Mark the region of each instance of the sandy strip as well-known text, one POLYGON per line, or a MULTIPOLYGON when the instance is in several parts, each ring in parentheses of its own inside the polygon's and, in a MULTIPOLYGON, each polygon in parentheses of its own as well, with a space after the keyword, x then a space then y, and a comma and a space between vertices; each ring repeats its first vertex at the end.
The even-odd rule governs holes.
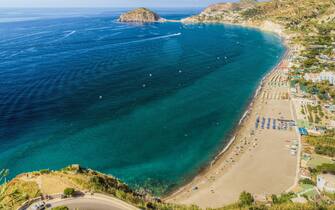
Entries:
POLYGON ((299 139, 295 127, 288 127, 287 130, 283 129, 277 129, 280 125, 278 119, 293 120, 291 101, 289 94, 289 87, 286 75, 280 65, 287 61, 289 54, 289 50, 279 65, 275 68, 263 79, 261 84, 257 90, 254 98, 239 125, 231 141, 206 170, 201 173, 190 182, 166 198, 165 201, 169 202, 185 204, 195 204, 203 208, 210 207, 221 207, 226 204, 232 203, 237 201, 240 193, 245 190, 254 194, 260 199, 265 197, 265 195, 278 194, 285 191, 295 184, 297 164, 297 155, 292 155, 290 148, 293 141, 299 139), (273 85, 270 81, 275 79, 280 81, 279 85, 273 85), (260 120, 259 126, 256 130, 255 123, 258 116, 260 120), (262 130, 261 123, 264 116, 265 120, 265 124, 262 130), (273 119, 276 119, 276 129, 273 128, 273 119), (267 129, 268 118, 270 118, 270 128, 267 129), (277 93, 282 93, 280 98, 277 93))

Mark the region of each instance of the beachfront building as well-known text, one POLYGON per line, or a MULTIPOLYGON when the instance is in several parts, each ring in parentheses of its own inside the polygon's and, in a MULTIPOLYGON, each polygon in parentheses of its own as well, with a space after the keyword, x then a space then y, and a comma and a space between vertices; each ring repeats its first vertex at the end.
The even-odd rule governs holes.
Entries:
POLYGON ((321 191, 329 192, 331 193, 335 193, 335 175, 329 174, 321 174, 317 176, 317 188, 321 191))
POLYGON ((335 84, 335 72, 325 71, 323 71, 319 73, 307 73, 304 75, 304 79, 310 81, 314 82, 314 83, 323 81, 327 81, 331 84, 335 84))

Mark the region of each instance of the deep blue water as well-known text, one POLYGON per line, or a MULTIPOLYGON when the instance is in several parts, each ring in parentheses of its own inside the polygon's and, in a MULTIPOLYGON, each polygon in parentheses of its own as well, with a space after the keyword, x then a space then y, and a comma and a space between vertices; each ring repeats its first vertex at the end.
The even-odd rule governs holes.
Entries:
MULTIPOLYGON (((179 23, 129 24, 115 22, 120 10, 46 10, 34 10, 2 10, 0 17, 0 168, 9 168, 12 177, 21 172, 46 168, 57 169, 73 163, 78 163, 118 177, 130 184, 149 187, 159 193, 176 186, 195 174, 201 167, 205 166, 225 143, 228 136, 242 115, 260 80, 279 60, 285 49, 278 37, 252 29, 225 25, 183 25, 179 23)), ((164 17, 177 19, 195 14, 195 10, 163 10, 159 12, 164 17)))

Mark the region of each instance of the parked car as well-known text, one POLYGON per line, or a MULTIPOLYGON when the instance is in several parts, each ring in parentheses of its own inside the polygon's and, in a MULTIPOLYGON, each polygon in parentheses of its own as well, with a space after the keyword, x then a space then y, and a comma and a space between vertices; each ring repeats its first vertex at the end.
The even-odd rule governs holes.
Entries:
POLYGON ((44 201, 40 201, 42 202, 39 202, 31 206, 30 210, 44 210, 46 207, 46 205, 44 201))

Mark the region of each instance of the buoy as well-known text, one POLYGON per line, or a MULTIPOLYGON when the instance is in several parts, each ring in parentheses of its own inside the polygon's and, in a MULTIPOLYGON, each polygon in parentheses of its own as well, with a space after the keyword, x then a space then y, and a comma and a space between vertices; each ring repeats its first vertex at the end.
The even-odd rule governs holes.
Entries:
POLYGON ((100 94, 99 99, 102 99, 102 96, 100 94))

